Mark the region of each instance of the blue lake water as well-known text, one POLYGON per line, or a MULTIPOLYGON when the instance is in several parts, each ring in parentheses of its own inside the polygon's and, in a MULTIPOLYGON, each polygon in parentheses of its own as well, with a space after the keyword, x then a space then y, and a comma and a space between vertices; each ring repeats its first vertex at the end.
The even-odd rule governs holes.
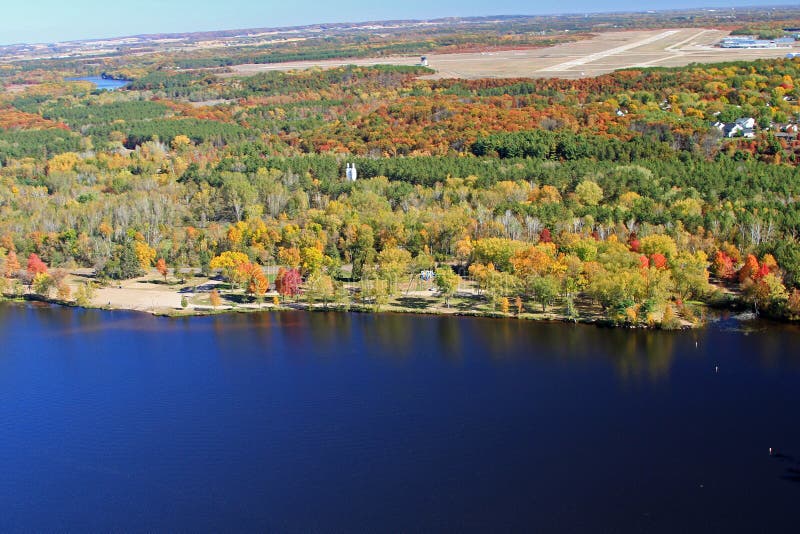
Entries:
POLYGON ((67 81, 85 81, 93 83, 97 88, 99 90, 107 90, 112 91, 123 87, 131 83, 130 80, 120 80, 108 79, 97 76, 89 77, 67 78, 67 81))
POLYGON ((754 322, 743 330, 732 320, 698 332, 663 333, 485 319, 295 312, 170 319, 125 312, 86 311, 30 304, 0 307, 0 532, 87 531, 440 532, 797 532, 800 495, 800 329, 754 322))

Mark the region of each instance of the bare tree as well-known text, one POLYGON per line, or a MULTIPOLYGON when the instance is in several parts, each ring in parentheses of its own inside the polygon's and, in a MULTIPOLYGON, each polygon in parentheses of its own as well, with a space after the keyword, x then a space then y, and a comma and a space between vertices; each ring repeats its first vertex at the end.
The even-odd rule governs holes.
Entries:
POLYGON ((535 242, 538 240, 539 235, 542 228, 542 223, 537 217, 525 216, 525 229, 526 227, 528 241, 535 242))

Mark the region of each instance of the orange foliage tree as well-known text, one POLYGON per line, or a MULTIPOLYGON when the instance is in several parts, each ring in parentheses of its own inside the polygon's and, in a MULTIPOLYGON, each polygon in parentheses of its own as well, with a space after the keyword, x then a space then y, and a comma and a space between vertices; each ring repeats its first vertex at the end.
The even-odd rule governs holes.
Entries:
POLYGON ((156 268, 158 271, 164 278, 165 284, 167 280, 168 268, 166 262, 163 258, 159 258, 156 264, 156 268))
POLYGON ((8 253, 6 257, 4 273, 3 273, 5 278, 12 278, 21 268, 21 267, 16 254, 13 250, 8 253))

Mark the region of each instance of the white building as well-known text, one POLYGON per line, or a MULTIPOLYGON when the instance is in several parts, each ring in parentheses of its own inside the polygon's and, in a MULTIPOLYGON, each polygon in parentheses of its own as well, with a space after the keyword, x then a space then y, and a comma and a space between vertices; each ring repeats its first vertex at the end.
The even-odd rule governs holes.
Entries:
POLYGON ((749 138, 755 137, 755 128, 756 122, 754 118, 748 117, 738 119, 732 123, 725 123, 718 121, 713 124, 713 127, 717 129, 722 133, 724 137, 731 138, 738 136, 749 138))
POLYGON ((357 172, 355 164, 347 163, 346 170, 346 180, 349 182, 355 182, 357 179, 357 172))
POLYGON ((744 36, 740 37, 727 37, 720 42, 720 48, 754 49, 777 48, 778 44, 772 40, 761 40, 751 36, 744 36))

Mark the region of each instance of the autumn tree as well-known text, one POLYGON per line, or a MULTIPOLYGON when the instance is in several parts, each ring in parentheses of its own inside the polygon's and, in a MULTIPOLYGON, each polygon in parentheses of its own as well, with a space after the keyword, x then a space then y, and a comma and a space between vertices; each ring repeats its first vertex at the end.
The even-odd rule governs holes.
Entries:
POLYGON ((412 258, 411 253, 407 250, 396 247, 383 249, 377 256, 377 261, 381 276, 387 280, 390 294, 395 294, 397 290, 397 284, 399 279, 408 273, 412 258))
POLYGON ((462 239, 456 242, 455 249, 455 255, 458 260, 463 265, 467 263, 471 260, 474 249, 474 243, 468 235, 462 239))
POLYGON ((275 290, 281 295, 281 285, 284 277, 287 271, 287 269, 283 267, 279 267, 276 274, 274 281, 275 290))
POLYGON ((188 147, 192 144, 191 140, 188 136, 184 135, 177 135, 172 139, 171 147, 175 150, 180 150, 186 147, 188 147))
POLYGON ((441 294, 444 298, 446 307, 449 307, 449 303, 450 299, 457 291, 461 281, 461 277, 457 274, 448 266, 437 268, 435 275, 435 283, 441 294))
POLYGON ((777 314, 789 299, 789 295, 779 276, 774 273, 769 273, 764 276, 756 279, 748 278, 742 283, 742 288, 746 297, 753 305, 756 311, 766 311, 777 314))
POLYGON ((603 190, 596 182, 589 180, 584 180, 576 187, 575 192, 577 199, 583 204, 587 206, 595 206, 603 199, 603 190))
POLYGON ((166 262, 163 258, 159 258, 156 264, 156 268, 159 273, 163 276, 165 284, 166 283, 168 274, 168 268, 166 262))
POLYGON ((672 276, 675 283, 675 288, 681 298, 686 299, 693 297, 700 297, 708 292, 709 287, 708 282, 709 274, 707 268, 707 258, 704 252, 698 251, 693 254, 689 252, 682 252, 677 254, 673 261, 672 276))
POLYGON ((283 297, 293 297, 299 294, 302 281, 300 273, 297 269, 289 269, 282 272, 280 270, 275 282, 276 288, 279 294, 283 297))
POLYGON ((28 259, 26 269, 29 274, 35 277, 36 275, 43 274, 47 274, 48 270, 47 265, 41 260, 37 254, 31 253, 28 259))
POLYGON ((4 272, 3 274, 5 278, 11 278, 15 276, 20 270, 21 266, 18 260, 16 252, 12 250, 8 252, 5 261, 4 272))
POLYGON ((317 271, 309 276, 305 285, 305 295, 310 305, 317 301, 322 301, 323 305, 327 308, 328 303, 334 296, 334 288, 333 279, 328 275, 317 271))
POLYGON ((72 291, 71 287, 67 282, 68 273, 62 269, 56 269, 50 273, 53 279, 53 284, 56 289, 58 301, 66 302, 71 299, 72 291))
MULTIPOLYGON (((300 257, 303 273, 310 274, 318 272, 323 267, 325 256, 316 246, 311 246, 309 247, 303 247, 300 251, 300 257)), ((289 249, 293 251, 298 249, 289 249)))
POLYGON ((744 264, 738 272, 738 278, 740 283, 743 283, 748 280, 754 281, 758 276, 760 266, 755 255, 749 254, 746 258, 744 264))
POLYGON ((788 297, 786 305, 790 316, 792 319, 796 319, 800 318, 800 289, 794 289, 788 297))
POLYGON ((608 270, 602 266, 590 275, 586 291, 589 296, 601 304, 609 317, 615 319, 625 315, 626 310, 636 305, 646 293, 646 281, 640 269, 622 268, 615 270, 608 270))
POLYGON ((48 163, 47 168, 48 174, 68 172, 73 170, 76 165, 80 162, 80 157, 78 154, 71 152, 64 152, 53 157, 48 163))
POLYGON ((660 234, 656 234, 644 237, 639 239, 639 250, 643 253, 649 256, 656 254, 662 254, 668 261, 677 254, 677 245, 674 239, 668 235, 660 234))
POLYGON ((244 282, 242 275, 244 266, 249 265, 250 261, 247 255, 240 252, 226 251, 211 260, 210 265, 211 269, 217 269, 222 270, 224 277, 234 285, 238 285, 244 282))
POLYGON ((540 276, 558 273, 565 269, 564 265, 560 263, 556 257, 556 246, 552 243, 541 243, 518 252, 511 258, 510 262, 513 268, 513 272, 521 279, 525 279, 532 276, 540 276))
POLYGON ((715 276, 723 280, 730 280, 734 278, 736 274, 734 266, 734 262, 732 258, 722 250, 718 250, 715 254, 712 264, 712 270, 715 276))
POLYGON ((527 248, 527 244, 522 242, 504 238, 485 238, 475 241, 473 250, 476 262, 488 265, 489 263, 493 264, 496 269, 507 271, 511 269, 511 258, 518 252, 527 248))
POLYGON ((278 260, 280 264, 288 266, 291 269, 297 269, 301 265, 303 260, 299 249, 295 247, 286 248, 282 247, 278 251, 278 260))
POLYGON ((351 231, 350 237, 348 237, 349 248, 348 252, 353 265, 353 277, 360 278, 364 271, 365 266, 373 261, 375 253, 375 241, 374 232, 371 226, 366 224, 362 224, 351 231))
POLYGON ((663 313, 662 318, 660 324, 661 328, 667 330, 675 330, 680 328, 681 324, 680 319, 676 315, 672 304, 667 304, 663 313))
POLYGON ((215 309, 219 307, 223 303, 219 291, 216 289, 212 289, 209 295, 209 299, 211 306, 215 309))
POLYGON ((530 284, 530 288, 534 300, 542 306, 542 312, 546 312, 547 306, 551 304, 558 295, 560 288, 560 281, 553 275, 547 275, 543 276, 535 276, 530 284))
POLYGON ((259 301, 262 299, 269 289, 269 281, 261 268, 254 264, 249 264, 250 266, 248 274, 247 289, 248 293, 255 296, 259 301))
POLYGON ((477 281, 479 289, 486 295, 494 310, 500 302, 500 299, 510 294, 516 290, 518 282, 517 278, 509 273, 496 270, 493 264, 488 265, 476 264, 471 265, 469 269, 470 275, 477 281))
POLYGON ((38 272, 33 276, 32 288, 35 293, 45 298, 49 298, 51 292, 55 285, 54 278, 45 272, 38 272))
POLYGON ((222 177, 221 195, 225 203, 235 218, 237 222, 242 220, 245 212, 245 208, 254 203, 257 197, 257 193, 245 176, 237 172, 225 172, 222 177))
POLYGON ((79 285, 76 291, 75 297, 75 301, 77 305, 82 307, 86 307, 90 306, 94 298, 96 293, 96 289, 95 285, 91 282, 87 282, 79 285))
POLYGON ((156 251, 146 243, 137 239, 134 242, 134 249, 142 271, 146 272, 151 267, 156 255, 156 251))
POLYGON ((390 296, 388 283, 385 279, 375 276, 362 279, 361 284, 361 293, 363 301, 372 303, 373 311, 378 312, 382 309, 382 307, 388 304, 390 296))
POLYGON ((141 276, 143 273, 141 261, 137 253, 133 239, 128 239, 122 243, 117 245, 114 250, 111 257, 99 271, 100 276, 107 277, 114 280, 125 280, 141 276))

